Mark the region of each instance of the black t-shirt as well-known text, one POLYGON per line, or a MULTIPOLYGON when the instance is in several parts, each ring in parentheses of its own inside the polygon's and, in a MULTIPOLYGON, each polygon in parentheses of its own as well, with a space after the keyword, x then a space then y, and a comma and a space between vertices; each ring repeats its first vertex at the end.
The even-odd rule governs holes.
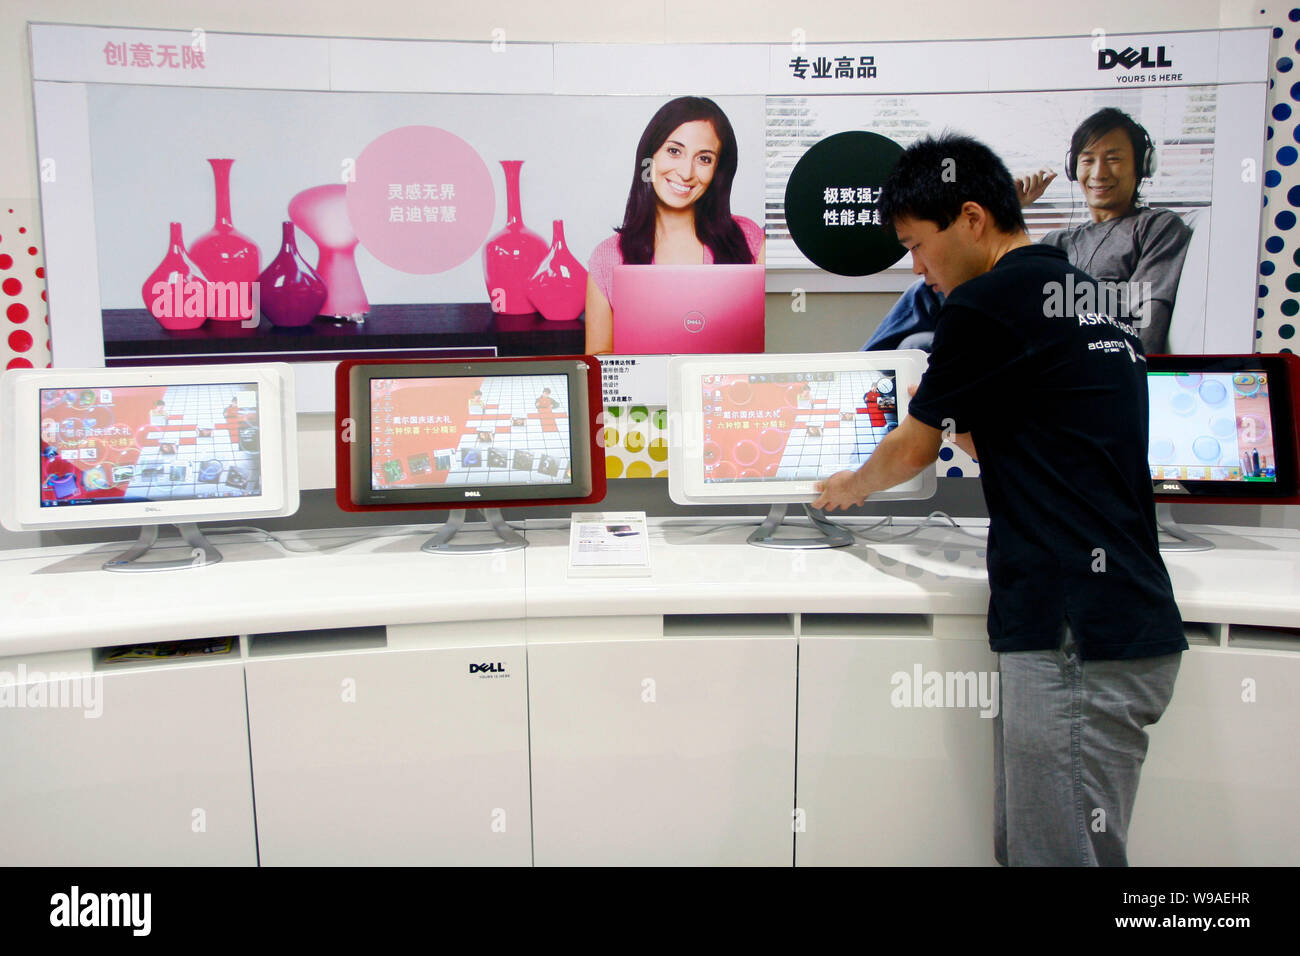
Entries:
POLYGON ((1068 621, 1085 660, 1152 657, 1188 648, 1169 578, 1160 555, 1148 459, 1148 399, 1145 358, 1137 332, 1125 322, 1088 308, 1089 275, 1070 265, 1061 249, 1032 244, 1008 251, 990 271, 955 288, 940 312, 929 366, 910 405, 910 414, 931 427, 973 434, 990 518, 988 565, 991 596, 987 626, 994 652, 1053 649, 1059 645, 1062 623, 1068 621))

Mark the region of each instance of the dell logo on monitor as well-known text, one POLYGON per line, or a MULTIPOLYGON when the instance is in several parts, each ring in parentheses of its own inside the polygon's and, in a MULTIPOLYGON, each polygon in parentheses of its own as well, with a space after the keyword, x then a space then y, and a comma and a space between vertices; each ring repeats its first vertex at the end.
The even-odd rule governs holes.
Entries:
POLYGON ((688 332, 697 333, 703 330, 705 326, 705 318, 703 314, 695 309, 686 313, 683 319, 683 325, 688 332))
POLYGON ((505 673, 504 663, 499 662, 494 663, 469 664, 469 673, 472 674, 482 672, 505 673))
POLYGON ((466 490, 464 493, 465 497, 481 497, 481 492, 477 490, 466 490))
POLYGON ((1185 488, 1180 482, 1163 482, 1161 485, 1161 491, 1167 491, 1183 493, 1187 493, 1185 488))

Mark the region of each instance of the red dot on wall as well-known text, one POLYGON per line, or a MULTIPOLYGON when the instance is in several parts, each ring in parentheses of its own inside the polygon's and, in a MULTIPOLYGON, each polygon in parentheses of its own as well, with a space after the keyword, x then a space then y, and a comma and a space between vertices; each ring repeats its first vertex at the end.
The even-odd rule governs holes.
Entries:
MULTIPOLYGON (((26 368, 33 368, 32 363, 27 358, 14 358, 9 361, 6 366, 7 369, 26 368)), ((48 363, 46 367, 51 367, 48 363)))
POLYGON ((47 301, 47 294, 45 290, 42 290, 41 295, 41 297, 43 301, 47 301))
POLYGON ((11 277, 3 282, 0 286, 7 295, 16 296, 22 291, 22 284, 18 279, 11 277))
POLYGON ((43 266, 41 266, 36 269, 35 274, 37 278, 45 278, 45 270, 43 266))
POLYGON ((20 227, 19 229, 19 233, 21 234, 25 234, 27 230, 26 231, 26 227, 20 227))
POLYGON ((0 254, 0 269, 7 269, 11 268, 13 261, 12 257, 7 254, 0 254))
POLYGON ((15 323, 20 323, 25 321, 29 317, 29 312, 26 306, 22 303, 12 303, 5 312, 9 320, 15 323))
POLYGON ((8 339, 8 343, 11 349, 16 352, 24 352, 30 349, 33 343, 32 335, 24 330, 16 330, 9 335, 8 339))
POLYGON ((32 256, 37 255, 37 247, 32 246, 28 248, 28 254, 32 256))

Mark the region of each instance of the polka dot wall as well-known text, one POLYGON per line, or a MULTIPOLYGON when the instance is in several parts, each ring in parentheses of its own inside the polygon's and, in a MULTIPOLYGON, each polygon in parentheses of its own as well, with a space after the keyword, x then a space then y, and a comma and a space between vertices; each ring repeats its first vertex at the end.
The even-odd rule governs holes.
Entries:
POLYGON ((1262 352, 1294 351, 1297 343, 1296 330, 1300 323, 1300 230, 1297 226, 1297 212, 1300 208, 1300 105, 1300 8, 1291 8, 1284 25, 1274 28, 1268 102, 1269 114, 1265 155, 1264 198, 1259 294, 1256 313, 1256 350, 1262 352))
POLYGON ((0 368, 42 368, 50 365, 49 330, 44 262, 39 240, 35 214, 36 202, 20 203, 11 201, 0 205, 0 309, 3 313, 3 323, 0 329, 0 368))

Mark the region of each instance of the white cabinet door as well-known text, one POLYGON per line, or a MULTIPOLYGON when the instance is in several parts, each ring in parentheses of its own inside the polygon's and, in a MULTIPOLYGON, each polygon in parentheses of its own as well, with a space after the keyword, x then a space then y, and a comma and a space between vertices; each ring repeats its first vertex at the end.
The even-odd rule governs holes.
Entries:
MULTIPOLYGON (((262 865, 528 865, 530 861, 526 656, 521 640, 512 644, 250 658, 246 664, 259 845, 262 865)), ((494 621, 459 625, 477 641, 494 621)))
POLYGON ((535 862, 539 865, 792 865, 793 849, 794 724, 796 649, 792 631, 787 637, 686 637, 529 644, 529 675, 535 862))
POLYGON ((237 655, 230 663, 123 665, 124 671, 96 672, 63 680, 31 679, 3 689, 4 706, 0 706, 0 864, 81 866, 190 865, 256 865, 256 854, 242 667, 237 655), (23 694, 22 707, 10 695, 23 694))
POLYGON ((800 639, 798 805, 803 814, 796 855, 797 865, 993 865, 993 719, 979 703, 981 681, 988 695, 997 663, 982 632, 967 640, 886 636, 810 636, 806 627, 800 639), (924 694, 935 673, 946 685, 942 696, 924 694), (950 674, 953 693, 946 693, 950 674))
POLYGON ((1300 698, 1300 654, 1194 647, 1183 654, 1172 701, 1160 721, 1148 728, 1150 741, 1129 831, 1129 861, 1138 866, 1294 866, 1300 863, 1300 826, 1295 819, 1300 800, 1300 761, 1295 714, 1296 701, 1300 698))

